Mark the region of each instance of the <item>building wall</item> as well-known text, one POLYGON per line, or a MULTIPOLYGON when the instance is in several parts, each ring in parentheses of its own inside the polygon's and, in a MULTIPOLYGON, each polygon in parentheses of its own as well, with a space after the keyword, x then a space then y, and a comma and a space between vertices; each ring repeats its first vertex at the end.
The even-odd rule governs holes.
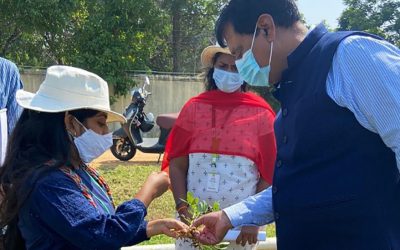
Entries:
MULTIPOLYGON (((179 112, 186 101, 192 97, 204 91, 203 83, 198 77, 188 76, 158 75, 149 75, 150 81, 150 85, 145 88, 153 94, 149 97, 145 109, 146 112, 152 112, 156 118, 158 114, 171 113, 179 112)), ((45 76, 45 71, 41 70, 21 70, 21 77, 24 84, 24 89, 31 92, 36 92, 43 81, 45 76)), ((125 108, 129 104, 131 97, 129 92, 127 95, 119 98, 112 104, 111 109, 122 114, 125 108)), ((144 81, 144 75, 133 75, 133 79, 137 82, 137 86, 142 86, 144 81)), ((156 130, 146 136, 150 137, 156 137, 159 130, 156 130)), ((109 127, 113 130, 118 128, 120 124, 113 124, 109 127)), ((110 92, 113 93, 112 88, 110 88, 110 92)))

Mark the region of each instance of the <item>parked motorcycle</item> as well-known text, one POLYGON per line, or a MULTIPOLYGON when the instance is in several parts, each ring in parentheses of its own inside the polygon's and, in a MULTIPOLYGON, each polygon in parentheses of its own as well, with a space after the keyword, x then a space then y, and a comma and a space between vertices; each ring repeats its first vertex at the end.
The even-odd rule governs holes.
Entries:
POLYGON ((132 95, 131 102, 123 114, 127 119, 127 123, 121 124, 121 128, 117 130, 113 133, 113 144, 111 148, 112 153, 118 160, 127 161, 133 158, 138 150, 144 153, 156 153, 160 154, 159 160, 160 160, 161 154, 164 153, 166 141, 169 134, 179 113, 167 114, 163 114, 158 116, 154 123, 154 116, 151 112, 146 114, 143 110, 146 104, 148 98, 152 93, 146 90, 146 86, 150 85, 149 79, 146 75, 143 86, 132 91, 132 95), (143 138, 142 134, 149 132, 154 128, 155 123, 160 127, 160 133, 158 138, 143 138))

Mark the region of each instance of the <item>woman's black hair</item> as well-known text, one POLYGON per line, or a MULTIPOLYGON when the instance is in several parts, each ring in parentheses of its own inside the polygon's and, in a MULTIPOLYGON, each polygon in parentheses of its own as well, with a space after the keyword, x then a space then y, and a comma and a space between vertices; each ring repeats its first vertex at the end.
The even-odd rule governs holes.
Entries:
MULTIPOLYGON (((40 178, 50 171, 65 165, 70 159, 73 146, 72 142, 66 130, 64 119, 66 112, 54 113, 39 112, 25 109, 22 113, 10 137, 4 163, 0 169, 0 227, 5 229, 4 245, 5 249, 25 249, 24 242, 18 228, 18 214, 25 201, 26 201, 39 178, 40 178)), ((76 117, 82 124, 87 118, 95 116, 99 111, 85 109, 72 111, 68 112, 76 117)))
MULTIPOLYGON (((216 62, 219 56, 223 54, 224 53, 219 52, 217 53, 216 53, 212 59, 212 63, 213 67, 206 68, 205 70, 204 79, 206 91, 218 90, 218 88, 213 77, 214 69, 216 62)), ((241 90, 244 92, 248 91, 247 90, 247 84, 245 81, 241 86, 241 90)))
POLYGON ((222 10, 220 15, 216 23, 215 30, 217 41, 222 47, 226 47, 224 36, 224 32, 228 23, 232 24, 235 32, 239 34, 245 34, 249 35, 254 33, 255 26, 260 15, 265 14, 271 15, 276 26, 288 28, 296 22, 301 20, 301 16, 296 3, 296 0, 231 0, 222 10))

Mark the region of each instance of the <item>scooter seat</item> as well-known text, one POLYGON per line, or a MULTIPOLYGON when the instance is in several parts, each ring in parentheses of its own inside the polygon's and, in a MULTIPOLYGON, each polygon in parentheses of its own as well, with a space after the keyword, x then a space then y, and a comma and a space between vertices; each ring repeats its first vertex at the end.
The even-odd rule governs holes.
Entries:
POLYGON ((180 113, 171 113, 167 114, 162 114, 157 117, 156 122, 159 126, 165 129, 171 129, 173 126, 179 114, 180 113))

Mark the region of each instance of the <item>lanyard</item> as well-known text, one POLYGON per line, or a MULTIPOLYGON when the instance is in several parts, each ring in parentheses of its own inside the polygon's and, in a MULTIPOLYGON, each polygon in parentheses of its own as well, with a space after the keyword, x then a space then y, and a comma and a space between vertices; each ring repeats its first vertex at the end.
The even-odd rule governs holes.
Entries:
MULTIPOLYGON (((216 110, 215 106, 212 106, 212 127, 215 131, 216 127, 216 110)), ((224 122, 221 127, 221 129, 224 129, 224 123, 226 123, 230 117, 232 113, 234 110, 234 108, 231 108, 227 113, 225 117, 224 122)))
MULTIPOLYGON (((213 135, 211 149, 214 153, 212 154, 211 167, 215 168, 216 170, 217 166, 216 164, 218 157, 219 159, 219 154, 217 153, 219 149, 221 139, 217 137, 216 118, 216 110, 215 106, 212 106, 212 127, 213 135)), ((234 109, 232 108, 230 109, 229 109, 227 113, 220 129, 224 129, 224 126, 230 117, 234 109)))

